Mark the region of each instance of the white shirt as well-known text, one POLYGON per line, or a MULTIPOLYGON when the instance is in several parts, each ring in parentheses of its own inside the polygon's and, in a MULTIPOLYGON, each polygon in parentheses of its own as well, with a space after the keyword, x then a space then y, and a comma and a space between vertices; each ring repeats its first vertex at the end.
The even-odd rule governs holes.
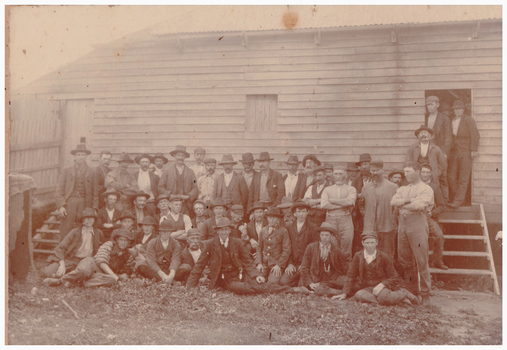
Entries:
POLYGON ((163 169, 161 169, 155 168, 154 173, 156 175, 160 177, 162 176, 163 169))
POLYGON ((260 234, 261 231, 263 226, 262 227, 263 222, 261 220, 260 222, 256 222, 255 224, 255 228, 257 233, 260 234))
POLYGON ((309 174, 308 173, 307 178, 306 185, 307 187, 312 183, 314 178, 313 175, 309 174))
POLYGON ((175 165, 175 166, 177 170, 180 175, 183 173, 184 169, 184 165, 180 166, 179 165, 175 165))
POLYGON ((435 113, 432 117, 431 113, 428 118, 428 128, 434 129, 432 128, 434 128, 435 120, 436 122, 437 113, 435 113))
POLYGON ((149 234, 151 235, 144 235, 142 240, 142 244, 143 244, 150 238, 153 233, 149 234))
POLYGON ((167 249, 169 242, 169 240, 165 241, 161 241, 162 245, 163 245, 164 249, 167 249))
POLYGON ((150 199, 154 199, 154 196, 151 189, 151 183, 149 175, 149 171, 144 171, 140 169, 139 171, 138 184, 139 189, 145 193, 150 195, 150 199))
POLYGON ((228 238, 224 241, 220 238, 219 238, 222 245, 226 248, 227 248, 229 240, 229 238, 228 238))
POLYGON ((301 231, 303 224, 304 226, 304 221, 300 223, 298 221, 297 224, 297 229, 298 233, 301 231))
POLYGON ((454 117, 454 120, 453 118, 452 123, 453 135, 456 136, 458 131, 461 118, 462 117, 454 117))
POLYGON ((75 255, 76 257, 83 258, 92 256, 93 252, 93 244, 92 240, 93 232, 93 227, 88 227, 84 226, 83 225, 81 235, 82 233, 82 243, 75 255))
POLYGON ((288 173, 285 182, 285 196, 292 198, 292 196, 294 193, 298 178, 298 176, 299 175, 295 174, 288 173))
POLYGON ((421 155, 422 157, 426 157, 428 153, 429 147, 429 142, 427 143, 420 143, 421 151, 421 155))
POLYGON ((323 261, 325 261, 327 258, 329 254, 331 246, 331 244, 326 245, 326 246, 321 243, 319 243, 320 245, 320 255, 323 261))
POLYGON ((114 208, 110 211, 110 210, 106 208, 108 207, 105 208, 109 218, 112 223, 113 220, 114 210, 115 210, 114 208))
POLYGON ((234 172, 232 172, 228 174, 224 172, 224 181, 226 186, 228 187, 232 179, 233 173, 234 172))
POLYGON ((192 255, 192 257, 194 261, 195 264, 199 258, 199 257, 201 253, 201 249, 197 249, 199 250, 189 250, 191 255, 192 255))
POLYGON ((376 258, 376 255, 377 251, 375 250, 374 254, 370 255, 367 254, 366 249, 364 251, 364 257, 368 265, 369 264, 376 258))

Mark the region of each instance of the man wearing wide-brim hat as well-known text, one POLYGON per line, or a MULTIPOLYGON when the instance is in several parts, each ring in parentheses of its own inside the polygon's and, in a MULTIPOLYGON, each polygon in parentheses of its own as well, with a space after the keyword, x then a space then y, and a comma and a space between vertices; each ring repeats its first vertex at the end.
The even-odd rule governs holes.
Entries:
POLYGON ((197 287, 206 266, 210 268, 209 277, 210 283, 212 288, 222 288, 241 295, 250 294, 256 294, 274 292, 288 292, 293 288, 265 284, 265 279, 254 266, 252 259, 244 247, 241 239, 229 236, 233 227, 228 218, 220 218, 215 226, 216 234, 214 238, 206 242, 204 248, 187 281, 187 288, 192 289, 197 287))
POLYGON ((432 178, 435 183, 440 186, 445 201, 449 202, 449 194, 447 176, 447 159, 445 155, 439 147, 433 143, 433 130, 423 125, 421 125, 414 133, 418 140, 418 141, 409 147, 406 154, 406 162, 414 161, 420 164, 429 163, 432 169, 432 178))
POLYGON ((219 219, 226 216, 226 213, 229 208, 226 204, 224 200, 220 198, 216 198, 210 206, 210 208, 214 215, 205 221, 202 232, 201 240, 203 241, 208 240, 213 238, 215 232, 214 227, 219 219))
POLYGON ((114 189, 120 193, 120 197, 114 207, 119 211, 130 210, 131 206, 130 197, 139 191, 139 187, 136 178, 126 169, 134 162, 128 153, 122 152, 117 160, 118 164, 118 167, 107 174, 105 181, 105 187, 114 189))
POLYGON ((316 226, 318 227, 325 221, 326 217, 326 210, 321 208, 321 197, 323 192, 325 188, 332 185, 326 181, 325 168, 322 166, 318 166, 313 169, 314 173, 314 180, 313 184, 309 186, 304 195, 303 199, 311 208, 308 215, 308 219, 316 226))
POLYGON ((99 209, 97 215, 98 216, 96 225, 95 226, 100 229, 103 233, 106 240, 109 240, 114 229, 121 228, 121 224, 117 223, 121 215, 121 212, 115 209, 115 204, 120 196, 120 193, 112 188, 108 188, 100 197, 101 201, 105 202, 104 208, 99 209))
POLYGON ((255 254, 258 243, 258 240, 263 227, 269 224, 268 223, 265 214, 266 207, 260 202, 255 202, 252 207, 248 213, 249 221, 246 228, 249 242, 251 247, 250 253, 255 254))
POLYGON ((184 160, 190 156, 185 146, 179 145, 174 150, 169 153, 177 160, 174 164, 170 164, 165 167, 163 171, 162 176, 159 182, 158 190, 159 194, 170 194, 179 195, 183 197, 182 213, 193 216, 192 208, 192 204, 198 196, 197 181, 194 171, 184 164, 184 160))
POLYGON ((254 174, 259 173, 253 169, 255 162, 253 154, 249 152, 242 154, 242 159, 238 161, 241 162, 243 167, 243 171, 241 174, 245 180, 247 184, 249 191, 251 190, 251 186, 254 174))
POLYGON ((266 215, 268 222, 268 226, 263 227, 259 239, 256 251, 255 263, 260 273, 267 279, 269 284, 278 284, 283 273, 288 264, 290 254, 291 244, 289 234, 286 228, 280 226, 279 221, 283 219, 283 215, 278 208, 271 207, 267 210, 266 215))
POLYGON ((181 282, 185 284, 187 280, 190 273, 194 267, 200 256, 204 248, 204 244, 201 240, 201 232, 196 228, 191 228, 187 233, 187 246, 182 251, 180 255, 180 265, 177 270, 175 276, 175 280, 181 282))
POLYGON ((76 148, 70 152, 75 157, 74 164, 63 168, 62 172, 59 177, 55 194, 55 203, 59 213, 61 222, 60 227, 60 234, 59 239, 61 242, 64 238, 74 226, 78 214, 86 207, 92 207, 93 189, 93 172, 86 162, 86 157, 92 152, 87 149, 85 144, 79 144, 76 148))
POLYGON ((350 187, 351 186, 359 171, 359 169, 355 162, 347 162, 346 165, 346 169, 348 176, 347 183, 350 187))
POLYGON ((286 227, 291 224, 295 221, 295 218, 291 210, 291 209, 293 202, 291 198, 289 197, 283 197, 282 200, 281 204, 276 207, 277 208, 281 210, 282 214, 282 218, 280 221, 280 226, 282 227, 286 227))
POLYGON ((150 171, 150 164, 153 163, 153 158, 149 154, 143 153, 135 157, 135 162, 140 165, 140 169, 133 174, 136 179, 140 190, 141 191, 149 195, 146 205, 154 213, 156 209, 154 202, 155 199, 158 195, 158 183, 160 179, 157 175, 150 171))
POLYGON ((452 131, 451 124, 448 117, 442 113, 438 111, 439 103, 439 98, 436 96, 430 96, 426 98, 426 104, 427 112, 425 115, 425 121, 424 125, 429 128, 433 130, 433 134, 434 144, 439 147, 446 156, 449 154, 452 142, 452 131))
POLYGON ((409 304, 418 305, 420 302, 418 298, 400 285, 397 273, 393 265, 393 262, 389 255, 377 249, 378 238, 376 232, 370 231, 365 231, 361 236, 362 244, 364 248, 355 254, 347 273, 347 277, 342 293, 332 298, 342 300, 348 297, 354 296, 354 300, 359 301, 384 305, 394 305, 405 301, 409 304))
POLYGON ((262 152, 257 160, 261 171, 254 176, 251 189, 249 193, 248 206, 249 210, 253 205, 253 203, 259 201, 266 206, 275 206, 280 204, 281 200, 285 193, 285 187, 282 175, 278 172, 270 168, 271 158, 268 152, 262 152))
POLYGON ((153 160, 153 167, 151 171, 160 178, 162 175, 162 171, 163 167, 170 161, 164 156, 164 154, 159 152, 157 154, 156 152, 152 158, 153 160))
POLYGON ((304 196, 309 186, 310 186, 315 182, 314 173, 313 169, 321 165, 320 161, 314 154, 309 154, 304 157, 302 161, 302 165, 304 169, 301 180, 299 184, 297 191, 296 189, 298 199, 304 198, 304 196))
POLYGON ((70 231, 60 243, 56 247, 53 254, 47 260, 49 265, 42 269, 42 274, 48 277, 62 277, 65 273, 74 270, 80 261, 85 258, 94 256, 100 246, 105 240, 102 231, 93 227, 97 217, 95 210, 91 208, 84 208, 80 214, 78 222, 79 226, 70 231))
POLYGON ((136 257, 135 264, 135 270, 137 270, 139 266, 144 265, 148 266, 147 259, 147 247, 150 241, 157 238, 159 234, 155 231, 158 227, 158 224, 155 219, 151 216, 146 216, 140 224, 141 230, 136 232, 134 246, 138 253, 136 257))
POLYGON ((332 238, 339 234, 331 224, 324 222, 320 227, 314 228, 319 236, 319 241, 308 244, 305 251, 300 268, 302 285, 309 290, 314 291, 315 295, 330 296, 341 294, 341 290, 345 282, 348 264, 346 260, 341 253, 339 248, 336 243, 332 238))
POLYGON ((233 166, 238 163, 235 162, 231 154, 226 154, 222 156, 222 161, 217 164, 223 167, 224 172, 217 177, 214 188, 213 198, 216 199, 221 198, 229 207, 233 205, 241 205, 245 208, 248 204, 248 199, 249 193, 248 186, 244 178, 240 174, 233 171, 233 166))
POLYGON ((303 174, 298 173, 298 167, 301 162, 298 159, 297 155, 293 156, 289 156, 288 160, 284 163, 288 165, 289 169, 287 174, 283 175, 283 179, 285 187, 285 197, 288 197, 295 201, 300 198, 299 193, 299 189, 304 176, 303 174))
POLYGON ((137 192, 139 193, 134 194, 131 198, 133 206, 132 207, 132 212, 136 218, 134 226, 140 232, 141 228, 139 225, 144 219, 147 216, 155 216, 155 206, 153 202, 153 206, 148 206, 147 203, 150 197, 150 195, 142 191, 137 192))
POLYGON ((393 170, 395 171, 391 171, 388 176, 388 180, 400 187, 402 183, 404 180, 404 172, 400 170, 393 170))
POLYGON ((465 198, 467 190, 473 163, 473 159, 478 155, 478 149, 480 137, 476 124, 473 118, 465 113, 465 106, 464 102, 460 100, 456 100, 453 105, 452 126, 453 141, 451 148, 448 166, 449 198, 452 202, 449 206, 452 208, 457 208, 462 204, 465 198))

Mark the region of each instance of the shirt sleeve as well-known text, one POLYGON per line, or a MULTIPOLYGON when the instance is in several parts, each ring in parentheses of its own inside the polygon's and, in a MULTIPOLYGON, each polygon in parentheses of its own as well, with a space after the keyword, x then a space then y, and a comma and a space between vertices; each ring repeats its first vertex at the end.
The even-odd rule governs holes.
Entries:
POLYGON ((312 199, 312 193, 313 185, 311 186, 309 186, 305 193, 304 198, 305 199, 312 199))
POLYGON ((350 203, 350 206, 354 206, 357 198, 357 191, 354 187, 350 186, 349 185, 347 199, 350 203))
POLYGON ((329 204, 329 188, 331 187, 326 187, 323 191, 321 197, 321 208, 325 209, 325 207, 329 204))
POLYGON ((416 197, 411 199, 411 203, 416 205, 416 209, 414 210, 420 210, 431 209, 434 203, 433 194, 433 190, 427 185, 423 185, 425 186, 420 186, 420 187, 416 192, 416 197))
POLYGON ((110 253, 112 249, 114 242, 112 241, 108 241, 100 246, 94 258, 99 267, 101 263, 104 263, 109 264, 110 258, 110 253))
POLYGON ((183 218, 185 226, 185 231, 188 232, 192 227, 192 223, 190 217, 188 215, 184 215, 183 218))

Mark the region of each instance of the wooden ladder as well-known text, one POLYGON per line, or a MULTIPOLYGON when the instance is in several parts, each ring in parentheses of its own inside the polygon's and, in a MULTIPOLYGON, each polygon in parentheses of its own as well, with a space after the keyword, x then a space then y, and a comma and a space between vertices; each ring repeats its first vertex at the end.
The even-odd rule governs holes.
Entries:
POLYGON ((28 235, 29 241, 30 258, 31 266, 34 267, 34 254, 44 254, 48 255, 53 253, 56 246, 59 242, 59 227, 60 223, 59 218, 59 212, 52 212, 49 218, 43 222, 43 226, 39 229, 35 230, 35 235, 30 234, 28 235))
POLYGON ((484 210, 482 204, 474 204, 470 207, 461 207, 455 210, 447 210, 439 216, 439 224, 459 224, 480 225, 482 229, 482 235, 456 234, 444 234, 445 240, 461 241, 465 240, 472 241, 481 241, 485 244, 484 251, 454 251, 444 250, 443 256, 485 258, 489 261, 489 269, 478 269, 450 268, 446 270, 431 268, 429 273, 436 274, 449 274, 472 275, 484 275, 489 276, 493 279, 494 285, 494 293, 500 296, 500 292, 492 251, 484 210))

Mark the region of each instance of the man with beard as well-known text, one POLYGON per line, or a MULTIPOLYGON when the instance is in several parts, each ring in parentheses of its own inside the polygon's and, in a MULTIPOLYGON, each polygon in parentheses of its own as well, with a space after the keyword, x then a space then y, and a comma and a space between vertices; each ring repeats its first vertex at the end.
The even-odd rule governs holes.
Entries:
POLYGON ((253 180, 254 175, 258 173, 258 172, 253 169, 255 160, 252 153, 244 153, 242 156, 242 160, 239 161, 242 163, 243 168, 243 172, 241 174, 245 180, 247 184, 249 192, 251 191, 252 180, 253 180))
POLYGON ((194 172, 196 179, 200 179, 199 178, 207 173, 206 171, 205 164, 203 161, 205 158, 206 153, 205 149, 201 147, 198 147, 194 149, 194 157, 196 161, 196 163, 191 168, 194 172))
POLYGON ((289 156, 288 160, 284 163, 288 164, 289 170, 287 174, 283 175, 283 179, 285 187, 285 197, 289 197, 292 201, 296 201, 298 196, 298 191, 301 182, 303 178, 303 175, 298 173, 298 167, 301 162, 299 161, 297 156, 289 156))
POLYGON ((390 202, 399 187, 383 178, 383 162, 380 160, 370 162, 370 169, 372 176, 372 181, 364 186, 362 190, 365 206, 362 210, 364 213, 364 231, 376 231, 378 235, 378 246, 380 250, 389 255, 389 257, 394 261, 396 241, 395 220, 390 202))
POLYGON ((421 167, 421 180, 426 184, 432 188, 434 195, 434 199, 435 205, 431 211, 426 212, 429 230, 429 242, 433 247, 433 254, 429 259, 429 266, 440 269, 447 270, 449 269, 443 262, 444 235, 438 223, 438 216, 445 211, 445 202, 439 186, 431 182, 432 172, 431 166, 428 164, 423 164, 421 167))
POLYGON ((312 185, 315 181, 314 174, 314 168, 321 166, 321 163, 315 155, 311 154, 307 155, 303 158, 302 165, 304 169, 301 180, 298 187, 296 191, 297 193, 297 199, 302 199, 307 191, 308 187, 312 185))
POLYGON ((420 292, 423 304, 429 304, 429 298, 431 287, 431 278, 428 263, 428 237, 429 233, 428 222, 426 216, 426 212, 431 210, 434 204, 433 191, 430 187, 422 182, 420 177, 421 167, 417 162, 406 163, 404 170, 406 179, 410 185, 400 187, 391 200, 391 205, 400 209, 398 232, 398 259, 400 264, 403 268, 405 273, 404 277, 409 291, 415 295, 419 295, 418 273, 420 277, 420 292))
POLYGON ((162 174, 162 170, 164 166, 168 163, 168 159, 161 153, 156 153, 153 157, 153 164, 154 168, 152 170, 153 173, 159 177, 159 179, 161 178, 162 174))
POLYGON ((330 163, 325 162, 324 165, 326 182, 330 185, 332 185, 334 184, 333 173, 333 165, 330 163))
POLYGON ((326 187, 322 193, 321 202, 321 208, 327 210, 326 222, 330 223, 336 230, 338 234, 336 238, 339 244, 340 250, 346 261, 350 261, 352 257, 352 244, 354 233, 354 228, 350 214, 355 204, 357 196, 357 192, 355 188, 346 184, 347 175, 345 166, 334 166, 334 174, 335 184, 331 186, 326 187))
POLYGON ((452 131, 451 124, 448 117, 438 111, 439 103, 438 97, 434 96, 429 96, 426 100, 426 107, 428 112, 425 116, 425 126, 428 128, 433 130, 434 134, 434 144, 440 148, 445 155, 446 159, 449 154, 452 142, 452 131))
POLYGON ((178 144, 174 150, 169 153, 176 159, 176 163, 168 165, 164 167, 162 176, 159 182, 158 192, 161 194, 178 195, 182 198, 183 202, 181 210, 183 214, 189 214, 193 216, 192 209, 192 205, 198 195, 197 180, 193 170, 184 164, 185 159, 190 157, 189 153, 186 151, 186 147, 178 144))
POLYGON ((146 202, 146 205, 153 214, 155 213, 156 209, 154 202, 155 198, 158 197, 158 187, 159 177, 149 170, 150 164, 154 161, 150 155, 144 153, 135 157, 135 162, 140 165, 140 169, 134 173, 134 177, 136 178, 139 189, 143 192, 150 196, 149 197, 146 202))
POLYGON ((354 228, 353 248, 352 246, 353 253, 362 249, 360 236, 363 231, 364 219, 363 215, 360 210, 360 206, 364 206, 364 199, 362 196, 362 189, 365 185, 371 181, 370 164, 372 158, 370 154, 366 153, 360 155, 359 161, 354 164, 361 169, 353 181, 351 186, 355 188, 357 192, 357 200, 356 205, 352 213, 352 217, 354 228))
POLYGON ((266 207, 271 206, 276 206, 280 204, 285 192, 285 187, 282 176, 280 173, 270 168, 271 159, 268 152, 261 152, 260 156, 257 160, 261 171, 254 176, 250 193, 249 192, 248 208, 252 207, 254 202, 261 201, 266 207))
POLYGON ((264 205, 260 202, 255 202, 253 206, 250 211, 251 220, 247 225, 246 230, 247 228, 248 239, 252 249, 249 253, 255 254, 262 228, 268 224, 267 220, 265 217, 265 209, 264 205))
POLYGON ((303 200, 311 207, 308 218, 317 228, 325 221, 326 217, 326 210, 321 208, 321 199, 324 189, 330 185, 326 180, 325 171, 324 167, 320 166, 314 168, 314 180, 313 184, 309 186, 305 194, 303 200))
POLYGON ((120 211, 130 210, 131 206, 130 197, 138 192, 139 188, 135 177, 127 171, 129 165, 134 162, 127 153, 122 153, 118 160, 118 167, 107 174, 105 181, 105 187, 114 189, 120 193, 120 197, 116 204, 116 209, 120 211))
POLYGON ((93 171, 93 192, 92 207, 95 209, 100 209, 104 207, 104 202, 99 200, 100 196, 106 191, 104 184, 106 175, 112 170, 109 167, 111 161, 112 155, 111 151, 104 150, 99 153, 99 164, 93 171))
POLYGON ((216 166, 216 160, 212 158, 205 158, 204 162, 206 173, 197 179, 198 195, 198 199, 204 202, 206 206, 210 206, 215 197, 214 196, 215 186, 215 182, 218 176, 215 172, 216 166))
POLYGON ((117 223, 121 216, 121 212, 115 209, 115 204, 120 195, 119 193, 112 188, 111 188, 104 192, 101 196, 102 201, 105 202, 105 206, 98 210, 96 227, 102 231, 104 235, 106 241, 109 240, 114 229, 121 228, 121 224, 117 223))
POLYGON ((389 173, 388 178, 389 181, 397 185, 398 189, 400 187, 402 182, 404 179, 404 175, 403 171, 400 171, 396 170, 389 173))
POLYGON ((147 201, 150 196, 142 191, 141 191, 132 196, 132 201, 134 205, 132 211, 136 219, 134 223, 134 227, 137 231, 141 231, 141 227, 140 225, 143 221, 145 217, 150 216, 155 216, 155 211, 147 206, 147 201))
POLYGON ((447 178, 447 161, 446 157, 439 147, 433 144, 432 140, 433 130, 425 126, 421 125, 421 127, 414 132, 415 136, 420 140, 408 148, 406 156, 406 162, 416 161, 421 165, 426 163, 431 165, 432 170, 432 177, 436 184, 440 186, 445 201, 448 202, 449 198, 449 194, 447 178))
POLYGON ((234 161, 231 154, 225 154, 219 164, 224 167, 224 172, 218 176, 215 182, 214 193, 213 198, 222 198, 226 205, 230 207, 233 205, 241 205, 245 208, 247 206, 249 193, 247 183, 241 175, 233 171, 233 166, 238 163, 234 161))
POLYGON ((185 284, 191 272, 199 258, 203 249, 203 245, 200 239, 201 234, 198 229, 192 228, 187 233, 187 247, 183 249, 180 255, 180 264, 176 272, 175 277, 175 281, 179 281, 185 284))
POLYGON ((318 236, 314 231, 315 225, 308 220, 308 215, 310 207, 304 200, 298 200, 292 205, 291 209, 296 218, 296 220, 291 224, 287 226, 291 243, 291 253, 288 264, 280 280, 280 285, 288 285, 293 287, 297 286, 301 276, 301 265, 306 248, 310 243, 318 241, 318 236))
POLYGON ((480 136, 475 121, 471 116, 464 114, 465 110, 465 105, 463 101, 458 100, 453 103, 454 115, 452 121, 452 131, 453 139, 449 162, 448 178, 450 189, 450 199, 452 203, 448 205, 452 208, 457 208, 461 205, 465 198, 473 163, 473 159, 478 155, 478 149, 480 136))

